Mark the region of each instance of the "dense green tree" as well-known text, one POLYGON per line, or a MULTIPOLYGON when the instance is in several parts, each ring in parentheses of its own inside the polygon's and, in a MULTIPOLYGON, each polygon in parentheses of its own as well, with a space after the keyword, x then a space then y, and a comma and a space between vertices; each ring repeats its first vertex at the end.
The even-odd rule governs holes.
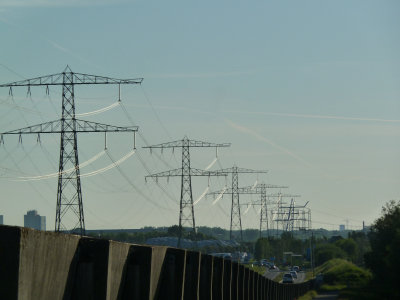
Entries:
POLYGON ((316 246, 315 251, 315 263, 317 266, 322 264, 333 258, 346 258, 346 254, 342 249, 337 246, 336 245, 327 243, 328 244, 320 244, 316 246))
POLYGON ((384 291, 391 295, 392 299, 400 299, 400 290, 398 287, 398 282, 400 266, 400 202, 391 201, 382 208, 382 216, 373 223, 369 236, 371 247, 371 251, 366 254, 365 258, 367 267, 370 268, 374 276, 375 283, 382 287, 382 291, 384 291))
POLYGON ((343 239, 337 240, 334 244, 344 251, 345 252, 346 252, 348 258, 353 262, 354 262, 356 257, 357 251, 357 245, 355 241, 351 238, 347 238, 349 239, 343 239))
POLYGON ((348 237, 352 239, 356 242, 357 245, 356 250, 356 254, 353 262, 357 265, 361 266, 365 266, 365 263, 364 258, 365 254, 371 250, 370 243, 367 234, 363 231, 357 231, 359 232, 352 231, 354 232, 349 232, 348 237))
POLYGON ((177 225, 173 225, 168 228, 167 232, 169 236, 173 236, 178 237, 180 234, 182 229, 182 234, 183 232, 184 234, 185 230, 182 226, 182 228, 177 225))
POLYGON ((256 242, 255 246, 254 255, 257 260, 264 258, 270 257, 272 253, 271 248, 271 247, 267 238, 259 238, 256 242))

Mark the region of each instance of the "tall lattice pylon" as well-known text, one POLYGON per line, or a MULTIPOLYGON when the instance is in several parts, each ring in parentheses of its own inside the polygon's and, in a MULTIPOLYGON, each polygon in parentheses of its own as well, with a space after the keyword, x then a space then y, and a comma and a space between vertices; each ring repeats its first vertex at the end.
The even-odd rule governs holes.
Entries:
MULTIPOLYGON (((232 175, 232 184, 230 188, 224 191, 225 194, 230 194, 232 199, 231 208, 230 231, 230 239, 233 240, 234 236, 233 232, 238 231, 240 235, 240 241, 243 241, 242 228, 241 215, 240 211, 239 190, 239 173, 254 173, 258 174, 263 173, 267 173, 267 170, 260 170, 260 171, 242 168, 236 167, 238 166, 233 166, 233 167, 216 171, 216 172, 227 173, 232 175)), ((208 195, 214 195, 221 194, 223 191, 218 191, 216 192, 208 193, 208 195)))
POLYGON ((190 140, 186 136, 181 140, 145 147, 142 148, 149 148, 150 150, 158 148, 160 149, 169 148, 182 148, 182 164, 180 168, 146 176, 145 178, 174 177, 175 176, 181 177, 181 193, 180 202, 178 247, 180 246, 182 235, 182 229, 185 225, 192 229, 194 233, 196 233, 194 209, 191 176, 227 176, 227 174, 222 172, 207 171, 198 169, 191 167, 190 154, 190 148, 209 147, 217 148, 222 147, 229 147, 231 143, 224 143, 218 144, 200 141, 190 140))
POLYGON ((133 79, 116 79, 107 77, 77 73, 75 73, 67 66, 62 73, 44 76, 6 84, 0 85, 0 87, 9 87, 9 92, 12 96, 12 87, 26 86, 30 94, 32 86, 46 86, 46 93, 49 93, 49 86, 62 86, 62 110, 61 119, 7 132, 1 133, 1 135, 15 134, 20 135, 25 134, 32 134, 57 133, 61 135, 59 168, 58 179, 56 212, 55 225, 55 231, 67 231, 77 233, 81 235, 85 234, 85 226, 80 175, 78 151, 77 133, 83 132, 87 133, 100 132, 106 133, 111 132, 137 132, 138 126, 122 127, 80 120, 75 118, 75 100, 74 85, 108 84, 119 85, 119 93, 121 84, 141 84, 143 78, 133 79), (68 226, 63 220, 68 217, 71 221, 68 226))
POLYGON ((276 209, 274 213, 275 217, 273 221, 276 223, 277 235, 280 229, 283 232, 292 232, 295 228, 295 224, 299 219, 299 209, 305 208, 308 202, 303 206, 296 206, 294 198, 300 197, 300 195, 284 195, 280 194, 277 203, 276 209), (290 205, 284 202, 283 198, 291 198, 290 205))
POLYGON ((260 200, 258 203, 257 201, 249 203, 244 203, 241 205, 250 206, 261 206, 260 215, 259 237, 262 238, 262 232, 267 232, 267 236, 270 237, 270 230, 268 214, 269 210, 268 209, 268 205, 272 204, 275 202, 267 200, 270 198, 278 198, 282 197, 282 193, 274 194, 267 194, 267 190, 273 188, 277 188, 281 189, 284 188, 288 188, 288 186, 274 185, 262 183, 252 186, 242 187, 237 190, 241 194, 255 194, 260 195, 260 200))

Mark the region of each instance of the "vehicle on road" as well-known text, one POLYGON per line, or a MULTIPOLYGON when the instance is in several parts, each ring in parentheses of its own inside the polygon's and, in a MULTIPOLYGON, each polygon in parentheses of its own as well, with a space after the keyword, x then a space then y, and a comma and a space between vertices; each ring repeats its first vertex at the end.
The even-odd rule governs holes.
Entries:
POLYGON ((297 279, 297 272, 295 271, 290 271, 290 273, 294 279, 297 279))
POLYGON ((293 277, 290 273, 285 273, 287 274, 284 274, 282 281, 282 283, 292 283, 294 282, 293 277))
POLYGON ((250 264, 252 264, 252 266, 262 266, 261 262, 259 261, 254 261, 250 264))
POLYGON ((293 271, 299 272, 300 270, 299 266, 293 266, 292 268, 292 272, 293 271))
POLYGON ((263 266, 268 266, 269 264, 269 263, 266 259, 262 259, 261 261, 260 259, 260 265, 263 266))

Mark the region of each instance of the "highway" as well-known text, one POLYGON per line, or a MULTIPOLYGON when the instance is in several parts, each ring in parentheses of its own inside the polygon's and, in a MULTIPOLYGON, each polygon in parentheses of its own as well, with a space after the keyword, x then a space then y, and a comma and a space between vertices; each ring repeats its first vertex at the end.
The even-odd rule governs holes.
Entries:
MULTIPOLYGON (((266 269, 266 272, 264 273, 264 277, 269 278, 267 279, 273 280, 281 273, 286 273, 289 271, 284 271, 280 270, 277 268, 276 270, 272 270, 266 269)), ((304 282, 306 277, 306 272, 302 271, 301 271, 297 273, 297 278, 294 279, 294 283, 296 284, 304 282)), ((280 280, 280 283, 282 283, 282 280, 280 280)))
POLYGON ((263 276, 271 280, 274 280, 279 274, 283 272, 284 271, 280 271, 279 268, 278 268, 274 270, 269 270, 267 267, 266 270, 263 276))
POLYGON ((297 280, 295 277, 294 282, 296 284, 301 283, 305 281, 306 276, 306 272, 302 271, 301 271, 297 273, 297 280))

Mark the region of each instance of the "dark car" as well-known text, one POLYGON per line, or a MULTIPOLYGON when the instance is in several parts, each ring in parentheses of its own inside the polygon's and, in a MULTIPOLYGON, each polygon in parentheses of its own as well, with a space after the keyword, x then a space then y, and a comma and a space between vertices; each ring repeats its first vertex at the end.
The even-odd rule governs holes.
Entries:
POLYGON ((282 283, 293 283, 294 281, 292 275, 289 273, 285 273, 287 274, 284 274, 282 281, 282 283))

